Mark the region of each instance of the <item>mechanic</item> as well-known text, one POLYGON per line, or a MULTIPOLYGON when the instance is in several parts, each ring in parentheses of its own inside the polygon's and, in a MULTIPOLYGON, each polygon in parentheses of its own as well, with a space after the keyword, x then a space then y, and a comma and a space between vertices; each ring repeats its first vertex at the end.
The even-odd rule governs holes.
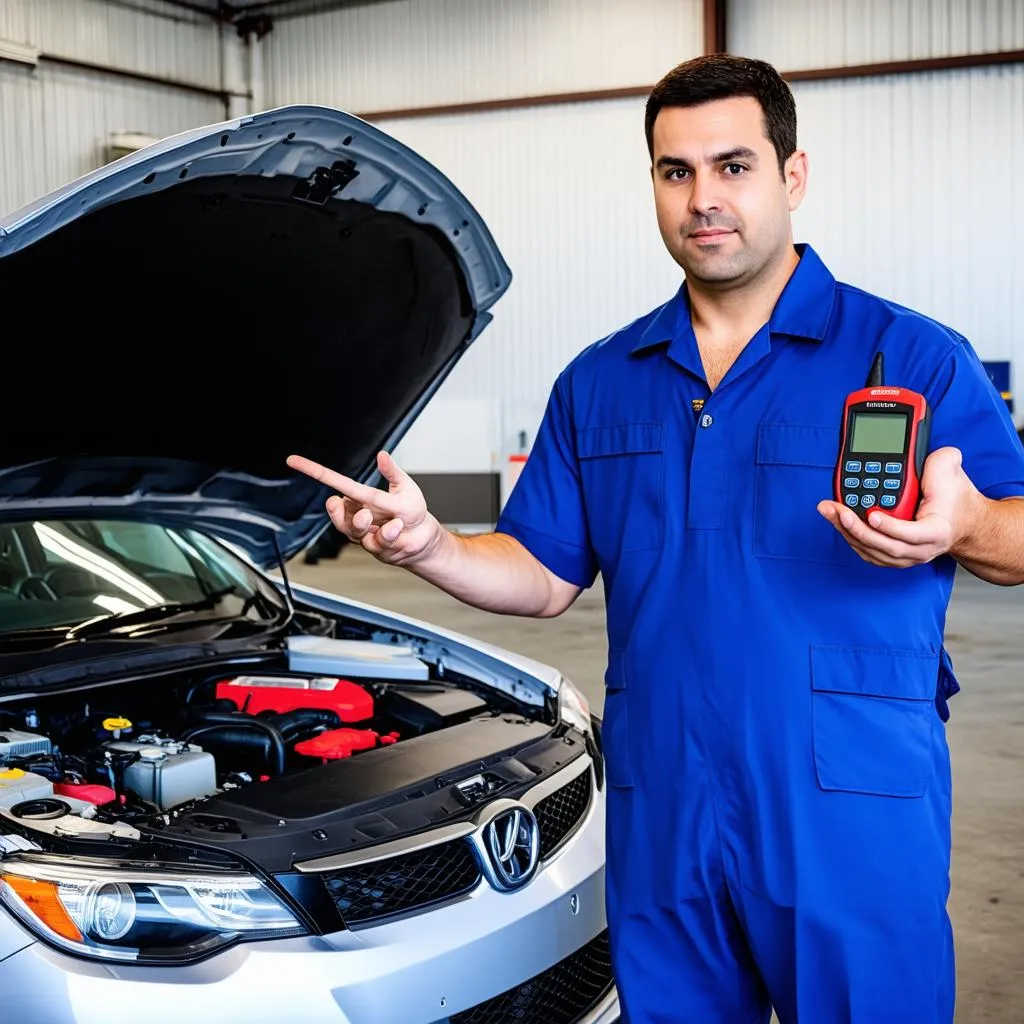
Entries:
MULTIPOLYGON (((787 85, 769 64, 717 54, 682 63, 653 88, 645 115, 656 211, 663 242, 685 276, 674 298, 576 356, 555 382, 535 445, 493 534, 457 538, 430 516, 418 487, 384 452, 377 459, 389 492, 363 485, 294 455, 288 464, 333 487, 327 508, 335 526, 385 563, 400 565, 470 605, 508 615, 558 616, 602 573, 609 649, 603 724, 608 780, 608 909, 616 981, 629 1024, 768 1022, 773 1003, 783 1024, 947 1024, 953 1020, 955 980, 952 933, 948 914, 951 800, 946 701, 958 688, 942 636, 957 564, 995 585, 1024 583, 1024 501, 1024 452, 1006 410, 969 342, 945 325, 837 281, 809 244, 794 245, 791 220, 808 187, 808 157, 797 148, 795 103, 787 85), (933 408, 932 441, 917 520, 906 523, 873 511, 867 523, 830 499, 845 396, 862 387, 877 351, 886 353, 886 382, 922 392, 933 408)), ((885 162, 865 154, 865 175, 885 162)))

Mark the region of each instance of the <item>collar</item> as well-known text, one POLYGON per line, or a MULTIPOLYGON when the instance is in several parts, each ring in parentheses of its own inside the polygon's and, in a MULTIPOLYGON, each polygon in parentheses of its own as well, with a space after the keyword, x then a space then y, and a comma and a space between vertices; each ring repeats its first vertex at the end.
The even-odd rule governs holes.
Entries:
MULTIPOLYGON (((783 335, 816 342, 824 340, 835 300, 836 280, 816 252, 807 243, 798 243, 795 247, 800 260, 777 301, 769 321, 770 335, 783 335)), ((634 353, 684 337, 693 331, 685 282, 673 298, 659 309, 631 348, 634 353)))

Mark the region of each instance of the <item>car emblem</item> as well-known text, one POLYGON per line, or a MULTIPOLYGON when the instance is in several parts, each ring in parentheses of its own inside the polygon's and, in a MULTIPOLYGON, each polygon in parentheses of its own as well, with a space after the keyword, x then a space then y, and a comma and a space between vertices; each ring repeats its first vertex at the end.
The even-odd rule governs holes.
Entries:
POLYGON ((532 812, 524 807, 514 807, 495 816, 486 826, 484 839, 493 872, 493 880, 498 888, 508 891, 520 888, 531 879, 537 868, 539 860, 539 830, 537 822, 532 812))

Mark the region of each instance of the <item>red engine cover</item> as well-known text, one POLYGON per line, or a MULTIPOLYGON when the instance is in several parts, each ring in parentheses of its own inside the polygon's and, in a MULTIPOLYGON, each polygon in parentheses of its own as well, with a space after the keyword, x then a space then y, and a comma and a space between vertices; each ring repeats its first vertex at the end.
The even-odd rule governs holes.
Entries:
POLYGON ((108 803, 117 799, 115 791, 107 786, 96 784, 54 783, 54 790, 55 794, 82 800, 98 806, 108 803))
POLYGON ((297 743, 294 748, 296 753, 307 756, 320 758, 324 761, 348 757, 356 751, 372 749, 380 742, 384 744, 394 743, 397 738, 397 734, 389 734, 382 736, 372 730, 359 730, 343 728, 324 732, 315 737, 297 743))
POLYGON ((374 713, 373 697, 364 688, 349 680, 326 677, 315 678, 246 676, 219 682, 216 689, 216 698, 230 700, 241 710, 254 715, 267 711, 278 713, 301 709, 318 709, 334 711, 344 722, 359 722, 371 719, 374 713))

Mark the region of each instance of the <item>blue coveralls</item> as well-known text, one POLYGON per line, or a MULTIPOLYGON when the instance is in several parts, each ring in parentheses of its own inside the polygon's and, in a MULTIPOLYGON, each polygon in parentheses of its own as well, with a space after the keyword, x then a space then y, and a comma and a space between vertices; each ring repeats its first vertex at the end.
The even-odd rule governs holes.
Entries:
POLYGON ((535 445, 498 524, 561 578, 584 587, 604 576, 609 646, 604 721, 608 790, 607 900, 616 978, 628 1024, 761 1024, 774 1005, 783 1024, 948 1024, 954 1015, 954 956, 946 904, 949 887, 951 791, 946 698, 959 689, 942 642, 955 565, 949 557, 905 571, 864 563, 815 509, 831 494, 845 396, 864 385, 876 350, 886 352, 886 380, 926 394, 933 408, 932 448, 958 446, 971 479, 989 498, 1024 495, 1024 455, 1006 408, 967 341, 941 324, 837 281, 810 247, 800 245, 801 260, 766 325, 751 340, 713 394, 706 385, 683 286, 668 303, 580 353, 556 380, 535 445))

